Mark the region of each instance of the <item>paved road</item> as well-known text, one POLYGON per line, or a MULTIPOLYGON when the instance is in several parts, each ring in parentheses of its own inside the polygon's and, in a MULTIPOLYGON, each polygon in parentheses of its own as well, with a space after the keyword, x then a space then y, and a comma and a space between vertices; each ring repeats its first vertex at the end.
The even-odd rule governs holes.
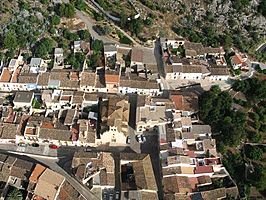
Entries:
MULTIPOLYGON (((68 182, 85 198, 88 200, 98 200, 92 192, 86 187, 80 183, 73 177, 68 174, 63 168, 58 165, 58 163, 60 159, 56 157, 50 157, 38 155, 35 155, 23 152, 17 152, 12 150, 13 148, 9 149, 11 150, 7 150, 8 148, 7 146, 4 151, 1 146, 0 152, 6 153, 10 155, 14 155, 22 159, 29 160, 28 158, 31 158, 30 161, 34 160, 39 162, 62 175, 63 175, 68 182)), ((65 161, 66 161, 70 158, 64 157, 65 161)))
MULTIPOLYGON (((73 177, 71 175, 71 163, 74 153, 78 151, 84 151, 86 147, 66 146, 62 146, 56 150, 51 149, 47 149, 47 145, 41 145, 38 147, 33 147, 29 146, 25 147, 20 147, 14 144, 0 144, 0 152, 14 153, 24 159, 31 158, 41 163, 64 176, 69 183, 82 195, 89 200, 97 199, 94 195, 89 189, 80 183, 73 177)), ((155 175, 159 191, 159 195, 162 196, 161 173, 160 169, 160 165, 158 143, 158 134, 148 134, 147 137, 147 142, 141 145, 141 153, 145 153, 150 154, 155 175)), ((115 175, 116 179, 115 184, 115 188, 120 191, 121 187, 120 176, 120 152, 128 152, 132 153, 136 152, 129 147, 112 147, 103 145, 98 147, 87 147, 93 152, 111 152, 113 155, 115 163, 115 175)), ((141 144, 137 143, 139 150, 141 144)))
POLYGON ((159 39, 157 39, 155 43, 154 51, 154 55, 156 59, 157 64, 160 77, 165 77, 164 63, 162 57, 161 47, 159 39))
POLYGON ((118 18, 112 15, 103 9, 98 3, 93 0, 89 0, 89 2, 90 2, 95 6, 99 9, 97 10, 99 10, 105 15, 112 20, 118 22, 120 22, 120 18, 118 18))
POLYGON ((158 189, 158 193, 159 199, 163 199, 163 193, 162 178, 161 165, 159 155, 160 151, 159 146, 159 134, 156 132, 152 133, 143 134, 146 136, 147 140, 146 142, 141 145, 141 153, 145 153, 150 155, 154 173, 158 189))

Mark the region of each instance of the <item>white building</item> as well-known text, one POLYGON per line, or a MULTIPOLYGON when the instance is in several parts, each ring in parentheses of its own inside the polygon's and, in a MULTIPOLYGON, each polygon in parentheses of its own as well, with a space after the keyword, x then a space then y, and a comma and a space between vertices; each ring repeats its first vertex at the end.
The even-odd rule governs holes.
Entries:
POLYGON ((170 65, 172 66, 167 66, 165 67, 166 75, 166 80, 174 80, 178 78, 192 80, 200 80, 209 75, 210 75, 210 71, 208 70, 206 66, 200 65, 190 65, 174 66, 170 65))
POLYGON ((221 81, 225 81, 229 79, 230 75, 228 68, 224 67, 211 67, 210 69, 211 75, 209 76, 210 80, 221 81))
POLYGON ((184 45, 185 41, 183 38, 170 39, 166 38, 160 38, 160 42, 163 50, 165 50, 169 48, 171 48, 175 49, 179 47, 180 46, 184 45))
POLYGON ((29 63, 30 68, 30 72, 33 73, 39 73, 44 72, 46 71, 46 67, 44 66, 45 64, 42 58, 31 58, 30 65, 29 63))
POLYGON ((139 77, 139 80, 130 79, 122 78, 124 79, 120 79, 120 83, 118 89, 119 92, 123 94, 132 93, 134 93, 142 95, 147 95, 156 96, 161 94, 159 84, 155 81, 149 81, 145 79, 140 79, 139 77))
POLYGON ((116 55, 117 53, 117 48, 115 44, 111 44, 108 43, 104 44, 104 54, 105 58, 111 57, 116 55))

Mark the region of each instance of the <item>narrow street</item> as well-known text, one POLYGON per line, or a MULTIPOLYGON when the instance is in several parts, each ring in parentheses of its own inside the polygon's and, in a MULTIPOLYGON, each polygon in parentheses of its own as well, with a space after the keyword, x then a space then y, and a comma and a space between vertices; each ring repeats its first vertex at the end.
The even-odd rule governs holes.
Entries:
POLYGON ((154 132, 155 133, 150 133, 147 135, 146 133, 145 137, 147 138, 147 141, 141 145, 141 153, 149 154, 150 155, 154 173, 158 189, 158 193, 159 199, 163 199, 163 193, 162 176, 160 159, 159 152, 160 154, 159 143, 159 134, 154 132))
POLYGON ((54 171, 64 176, 67 181, 84 197, 89 200, 98 200, 93 193, 91 193, 89 189, 80 183, 73 177, 67 173, 63 168, 58 165, 59 159, 56 157, 48 157, 44 156, 36 155, 25 153, 17 152, 5 150, 0 149, 0 152, 5 154, 9 155, 26 160, 43 164, 43 165, 48 167, 54 171))

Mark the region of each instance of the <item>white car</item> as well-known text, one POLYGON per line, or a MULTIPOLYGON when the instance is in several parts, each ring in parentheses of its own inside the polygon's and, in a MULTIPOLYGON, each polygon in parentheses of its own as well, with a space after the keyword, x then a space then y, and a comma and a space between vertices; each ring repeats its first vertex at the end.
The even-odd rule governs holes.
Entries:
POLYGON ((146 137, 143 135, 136 135, 136 138, 137 142, 142 143, 146 142, 146 137))

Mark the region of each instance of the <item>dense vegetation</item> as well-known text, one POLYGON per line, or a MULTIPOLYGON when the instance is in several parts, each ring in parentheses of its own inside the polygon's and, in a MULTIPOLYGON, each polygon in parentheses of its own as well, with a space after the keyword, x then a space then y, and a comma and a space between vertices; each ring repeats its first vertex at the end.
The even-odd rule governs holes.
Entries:
MULTIPOLYGON (((41 8, 32 7, 27 1, 19 1, 19 10, 10 8, 3 11, 5 13, 14 15, 12 21, 8 21, 0 25, 0 51, 0 60, 8 61, 9 59, 14 57, 21 49, 22 51, 31 50, 23 54, 25 60, 32 56, 47 59, 53 59, 53 52, 55 47, 63 48, 65 60, 65 64, 70 64, 73 68, 78 70, 82 69, 83 64, 87 57, 87 52, 82 51, 75 54, 72 53, 71 47, 75 41, 81 40, 87 42, 87 44, 91 44, 91 36, 88 30, 71 30, 71 28, 61 26, 61 21, 64 16, 65 19, 74 17, 75 13, 75 8, 82 10, 86 10, 86 5, 84 0, 71 0, 70 3, 54 4, 47 0, 41 0, 42 5, 41 8), (29 11, 29 15, 25 17, 22 14, 29 11)), ((94 53, 91 55, 90 66, 93 66, 100 62, 101 58, 98 45, 99 41, 97 41, 92 43, 94 53)), ((53 66, 53 61, 50 62, 49 68, 53 66)), ((100 49, 102 48, 102 44, 100 44, 100 49)))
POLYGON ((224 145, 231 145, 235 146, 238 145, 243 137, 245 120, 245 114, 239 111, 234 112, 231 108, 233 100, 228 92, 226 91, 221 92, 220 88, 217 86, 213 86, 210 91, 203 94, 200 99, 200 117, 205 123, 209 124, 213 127, 215 132, 219 133, 219 141, 223 141, 224 145))
POLYGON ((204 123, 210 124, 213 130, 214 136, 217 140, 218 150, 224 154, 223 162, 230 173, 237 182, 242 196, 249 195, 249 190, 250 186, 255 186, 258 190, 262 191, 266 189, 266 169, 262 166, 260 161, 264 161, 264 155, 266 152, 266 148, 258 145, 249 145, 244 143, 249 142, 256 143, 266 139, 266 109, 265 105, 266 91, 266 82, 255 78, 254 78, 243 81, 236 81, 233 85, 233 89, 237 92, 241 92, 246 96, 246 100, 232 98, 229 92, 220 90, 219 86, 213 86, 210 91, 205 92, 199 99, 200 116, 204 123), (242 109, 235 109, 234 104, 240 105, 242 109), (248 167, 252 167, 253 171, 249 172, 248 167))

